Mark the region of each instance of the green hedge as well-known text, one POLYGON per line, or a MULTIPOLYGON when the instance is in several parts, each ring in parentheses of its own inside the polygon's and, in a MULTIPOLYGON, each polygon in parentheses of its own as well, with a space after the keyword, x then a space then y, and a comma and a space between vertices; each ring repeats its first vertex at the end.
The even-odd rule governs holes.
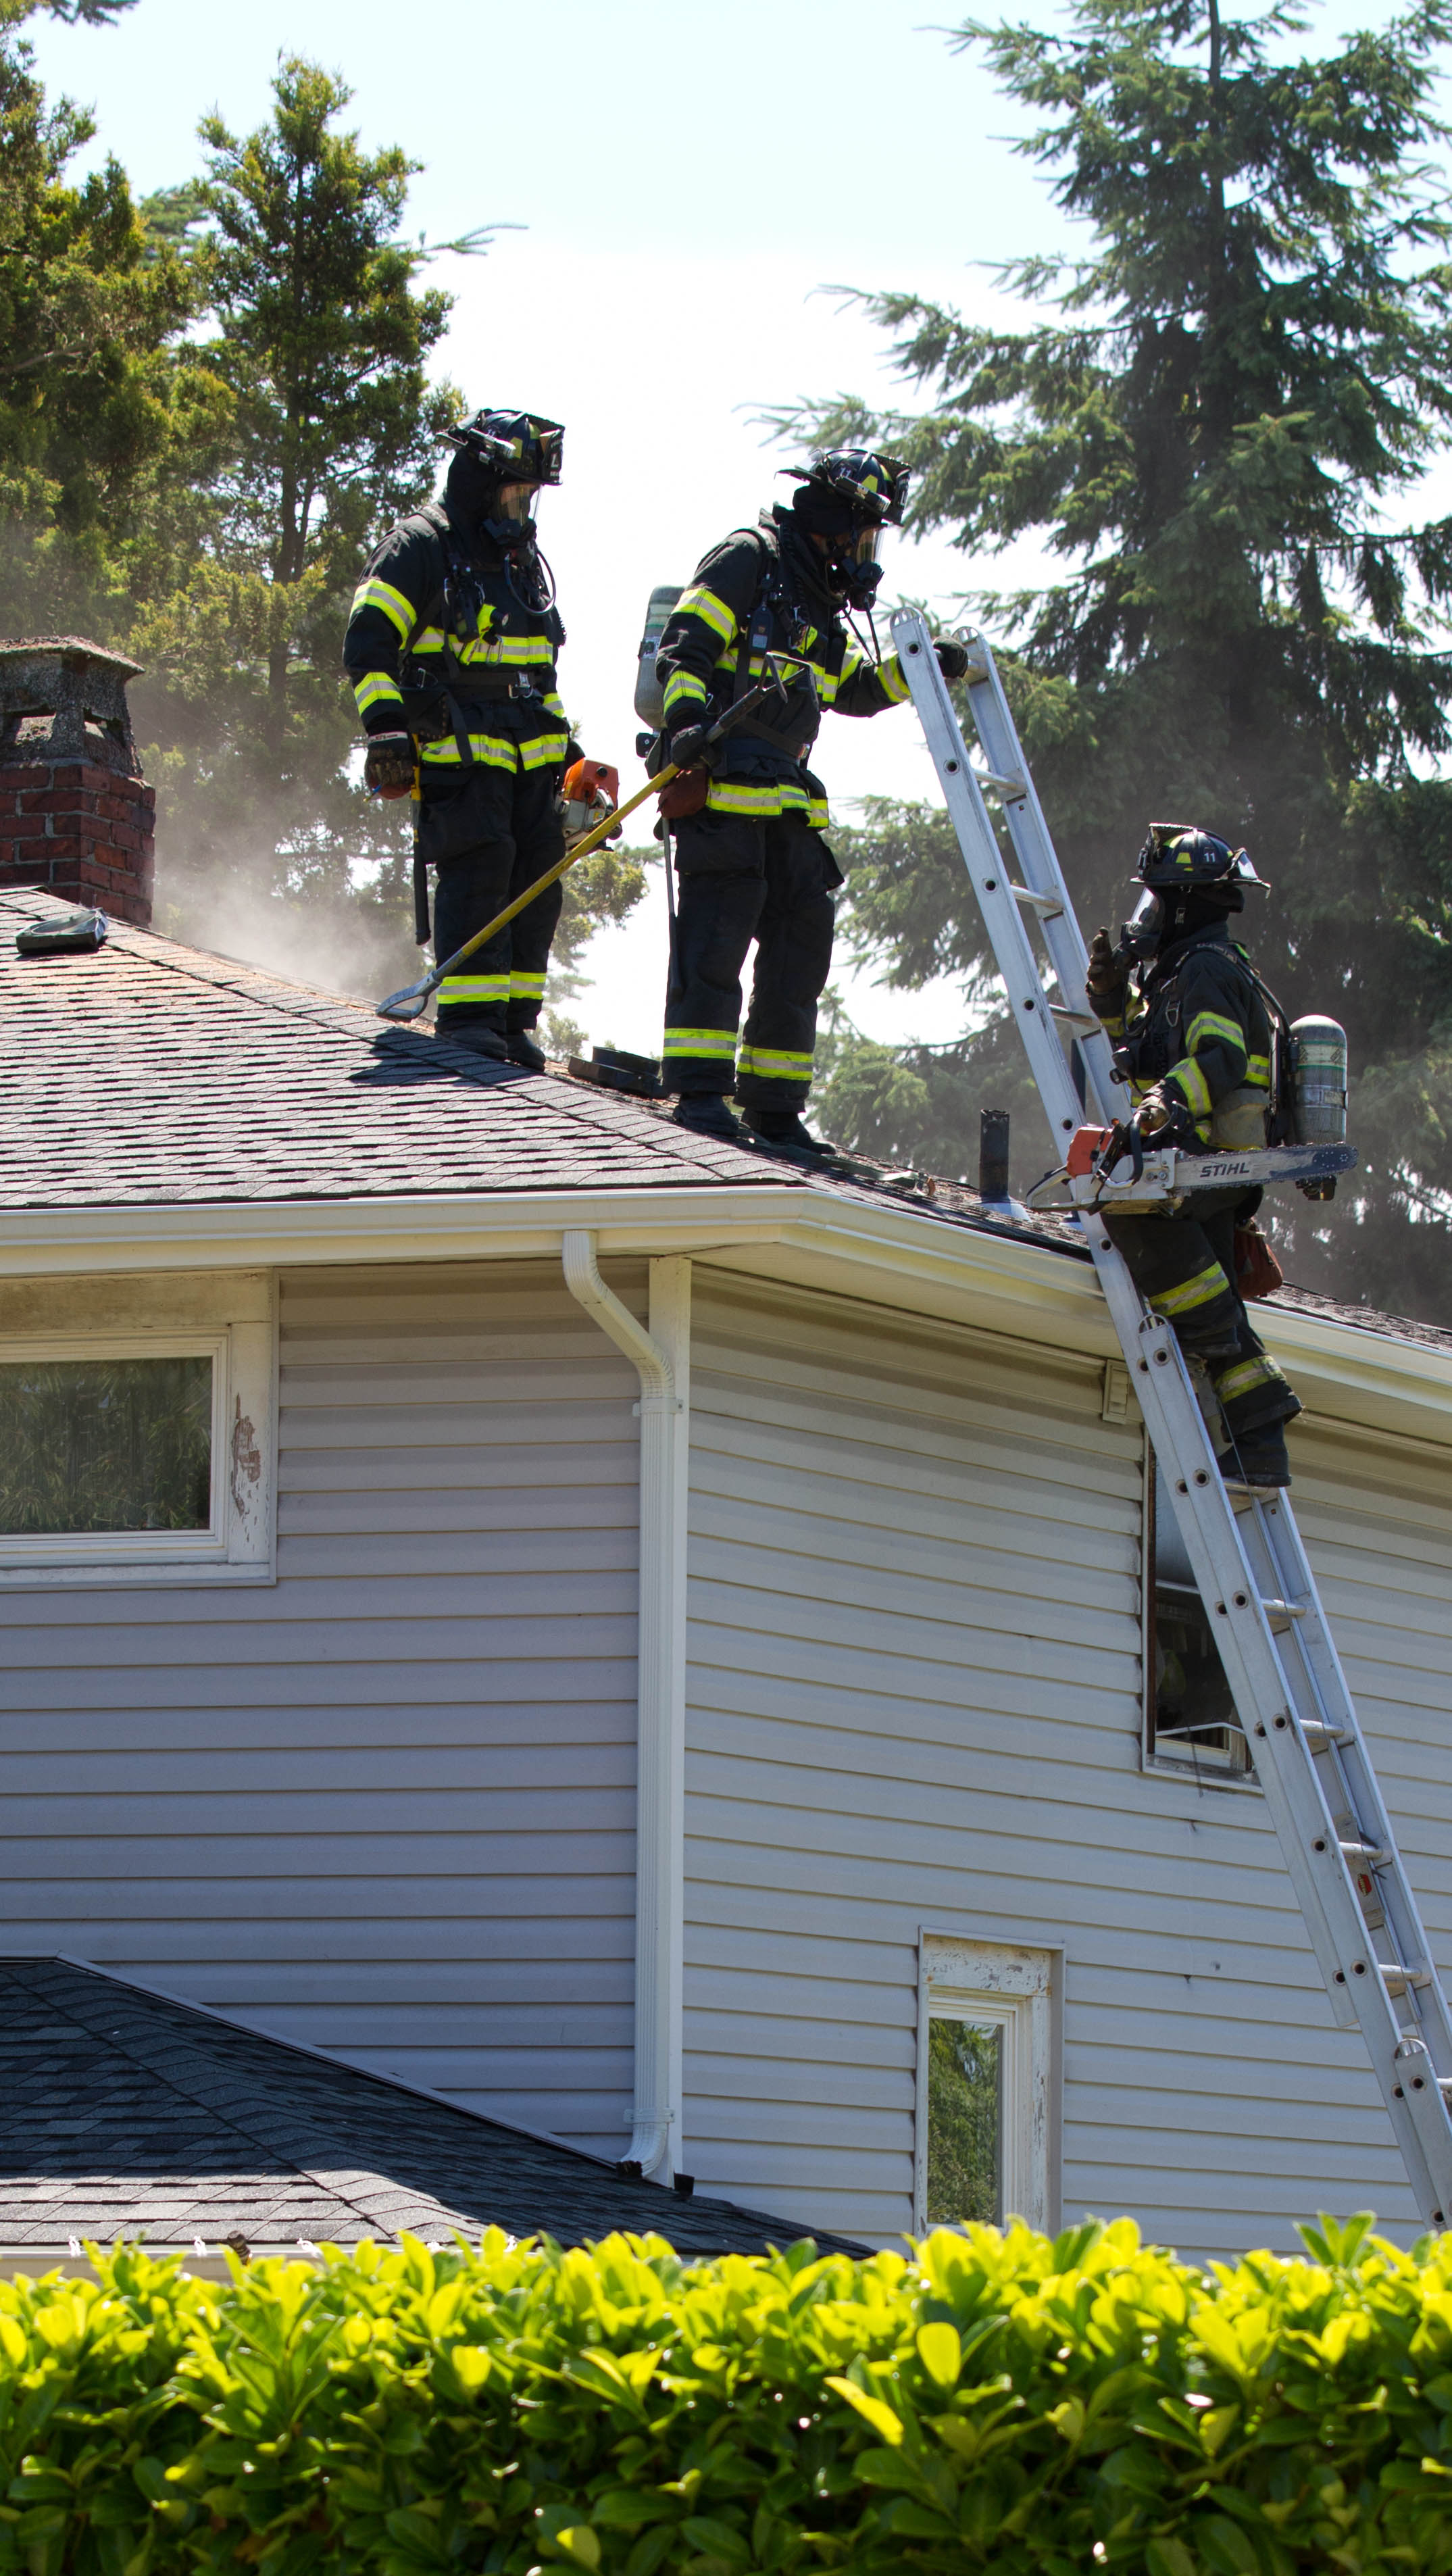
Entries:
POLYGON ((1402 2254, 1358 2220, 1305 2231, 1310 2261, 1256 2255, 1206 2274, 1141 2245, 1132 2223, 1076 2228, 1053 2242, 1022 2228, 935 2233, 909 2256, 819 2259, 807 2243, 773 2257, 682 2265, 661 2236, 614 2237, 587 2253, 487 2236, 479 2254, 366 2247, 324 2265, 261 2261, 219 2288, 128 2248, 95 2257, 100 2283, 60 2276, 0 2284, 1 2566, 36 2576, 143 2576, 146 2570, 331 2568, 595 2576, 739 2576, 742 2570, 971 2570, 1236 2576, 1452 2570, 1452 2236, 1402 2254))

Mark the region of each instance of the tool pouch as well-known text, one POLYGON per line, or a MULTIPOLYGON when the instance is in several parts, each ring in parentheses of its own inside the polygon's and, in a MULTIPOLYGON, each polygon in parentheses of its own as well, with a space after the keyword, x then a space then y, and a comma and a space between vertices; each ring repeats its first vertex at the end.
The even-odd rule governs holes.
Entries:
POLYGON ((1269 1298, 1284 1284, 1284 1274, 1268 1239, 1255 1223, 1238 1224, 1234 1230, 1234 1260, 1236 1289, 1243 1302, 1269 1298))
POLYGON ((659 801, 659 812, 668 823, 691 817, 705 808, 709 791, 709 773, 703 766, 682 771, 662 792, 659 801))

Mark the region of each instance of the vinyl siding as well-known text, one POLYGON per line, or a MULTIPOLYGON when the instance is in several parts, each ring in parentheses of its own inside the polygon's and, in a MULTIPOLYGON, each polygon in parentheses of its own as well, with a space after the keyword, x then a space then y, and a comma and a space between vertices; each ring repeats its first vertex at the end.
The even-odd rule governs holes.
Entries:
MULTIPOLYGON (((880 2240, 912 2224, 918 1929, 1064 1948, 1063 2212, 1133 2212, 1150 2233, 1201 2253, 1294 2240, 1291 2219, 1319 2207, 1375 2206, 1389 2224, 1415 2217, 1359 2040, 1338 2034, 1259 1798, 1142 1769, 1139 1565, 1143 1435, 1105 1422, 1098 1366, 992 1336, 895 1324, 844 1300, 741 1291, 697 1268, 693 1357, 684 2157, 702 2188, 880 2240)), ((1452 1571, 1452 1459, 1429 1449, 1406 1500, 1394 1491, 1402 1448, 1307 1426, 1297 1434, 1298 1500, 1443 1964, 1449 1952, 1448 1574, 1452 1571)))
MULTIPOLYGON (((631 2090, 638 1435, 635 1373, 569 1298, 553 1265, 295 1273, 282 1281, 278 1584, 246 1596, 152 1589, 0 1598, 0 1830, 4 1837, 1 1947, 88 1957, 471 2104, 618 2155, 631 2090)), ((644 1268, 611 1281, 644 1300, 644 1268)))

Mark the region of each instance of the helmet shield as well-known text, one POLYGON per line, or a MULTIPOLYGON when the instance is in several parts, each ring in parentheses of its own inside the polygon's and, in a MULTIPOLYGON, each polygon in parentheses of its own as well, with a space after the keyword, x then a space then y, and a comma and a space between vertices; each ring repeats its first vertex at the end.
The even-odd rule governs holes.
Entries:
POLYGON ((539 487, 536 483, 511 482, 500 485, 494 497, 493 514, 495 520, 521 528, 532 526, 539 487))

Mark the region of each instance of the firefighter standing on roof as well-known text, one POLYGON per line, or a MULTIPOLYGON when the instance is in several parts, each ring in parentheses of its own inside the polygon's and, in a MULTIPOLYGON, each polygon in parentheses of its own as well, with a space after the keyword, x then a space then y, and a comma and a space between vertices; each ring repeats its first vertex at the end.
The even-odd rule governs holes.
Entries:
MULTIPOLYGON (((564 854, 559 788, 565 764, 579 757, 556 687, 556 659, 564 638, 549 570, 537 544, 533 513, 539 488, 560 481, 563 435, 559 424, 530 415, 483 410, 448 439, 455 449, 443 498, 398 522, 374 554, 354 597, 343 656, 369 742, 365 778, 380 793, 416 793, 415 907, 419 942, 428 938, 427 869, 435 866, 434 953, 445 959, 564 854)), ((556 884, 439 987, 437 1030, 476 1051, 542 1072, 546 1058, 531 1035, 542 1006, 550 947, 564 898, 556 884)))
MULTIPOLYGON (((881 575, 877 552, 882 527, 901 524, 908 473, 890 457, 848 450, 822 456, 801 473, 793 503, 764 512, 757 528, 737 530, 705 557, 666 627, 657 661, 669 758, 690 770, 699 750, 699 731, 759 681, 768 652, 788 655, 786 696, 743 721, 697 777, 698 810, 688 810, 678 789, 669 790, 665 810, 675 817, 679 891, 667 1000, 662 1070, 666 1087, 679 1093, 677 1123, 718 1137, 741 1138, 726 1097, 734 1090, 752 1135, 773 1150, 804 1161, 826 1152, 801 1123, 813 1069, 817 1006, 831 966, 834 891, 843 882, 823 835, 828 822, 825 789, 806 764, 824 709, 869 717, 909 695, 896 657, 877 662, 850 635, 843 611, 869 610, 881 575), (738 1057, 742 970, 753 937, 758 942, 753 990, 738 1057)), ((947 677, 960 677, 968 659, 961 645, 946 641, 936 648, 947 677)))
MULTIPOLYGON (((1244 908, 1246 884, 1261 884, 1245 852, 1193 827, 1153 823, 1139 862, 1141 900, 1116 949, 1100 929, 1091 947, 1088 992, 1130 1083, 1135 1125, 1146 1142, 1197 1151, 1261 1149, 1272 1139, 1273 1013, 1288 1048, 1284 1015, 1258 982, 1245 951, 1230 939, 1229 919, 1244 908)), ((1284 1427, 1302 1407, 1254 1331, 1236 1286, 1233 1232, 1255 1214, 1262 1193, 1233 1188, 1193 1192, 1177 1214, 1106 1215, 1104 1223, 1152 1308, 1171 1323, 1193 1372, 1203 1369, 1218 1410, 1221 1472, 1237 1480, 1273 1486, 1291 1482, 1284 1427)))

